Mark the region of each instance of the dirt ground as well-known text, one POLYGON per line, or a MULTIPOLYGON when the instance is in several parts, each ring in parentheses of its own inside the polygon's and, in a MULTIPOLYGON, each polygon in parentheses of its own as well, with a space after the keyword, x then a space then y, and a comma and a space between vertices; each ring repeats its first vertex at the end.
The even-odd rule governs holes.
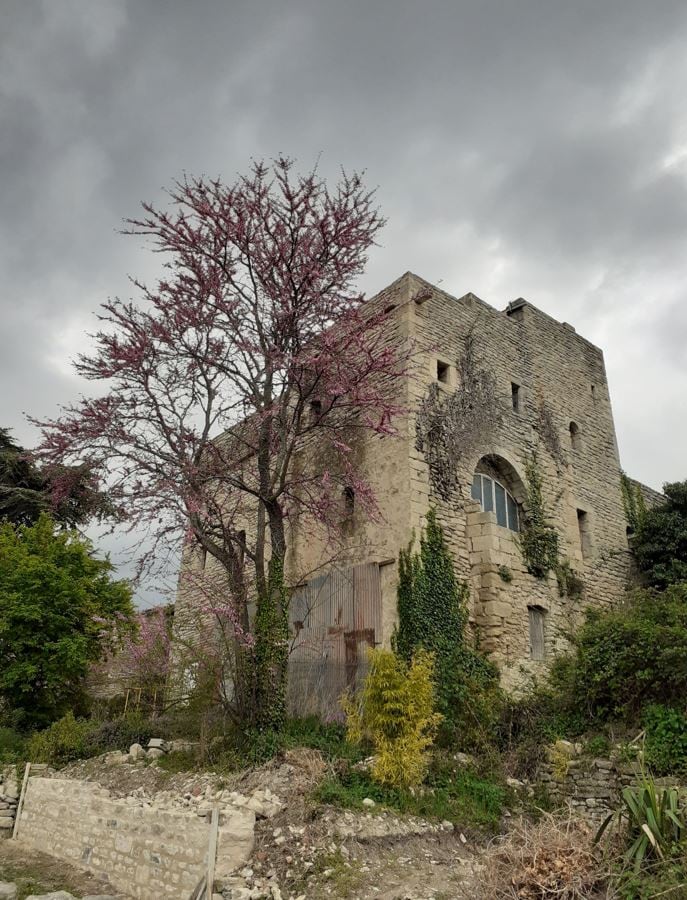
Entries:
MULTIPOLYGON (((15 882, 19 889, 19 900, 31 894, 40 894, 62 890, 67 891, 78 897, 101 894, 111 894, 111 890, 100 880, 64 862, 34 850, 23 848, 19 841, 4 839, 0 841, 0 881, 15 882)), ((116 895, 123 900, 128 900, 124 895, 116 895)))
MULTIPOLYGON (((161 793, 181 796, 224 788, 247 794, 267 788, 281 799, 283 807, 273 818, 257 820, 255 832, 255 850, 249 863, 236 876, 236 888, 256 891, 255 896, 280 896, 285 900, 323 900, 330 897, 369 900, 473 900, 479 894, 475 887, 484 850, 484 838, 452 831, 451 827, 393 814, 380 808, 361 813, 328 807, 312 802, 312 791, 326 773, 327 765, 318 752, 299 748, 258 768, 228 776, 209 773, 179 773, 171 775, 151 765, 108 765, 102 758, 74 763, 56 775, 96 781, 120 797, 132 793, 150 798, 161 793), (280 894, 272 894, 272 886, 278 886, 280 894)), ((86 876, 72 872, 72 893, 85 887, 86 876)), ((67 881, 69 867, 56 866, 54 877, 67 881)))

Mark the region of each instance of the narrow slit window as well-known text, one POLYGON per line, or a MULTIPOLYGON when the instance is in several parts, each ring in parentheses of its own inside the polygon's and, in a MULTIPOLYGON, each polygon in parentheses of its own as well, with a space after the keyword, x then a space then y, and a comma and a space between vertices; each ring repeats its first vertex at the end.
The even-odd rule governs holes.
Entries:
POLYGON ((520 386, 515 383, 511 383, 511 391, 512 407, 515 412, 520 412, 520 386))
POLYGON ((580 544, 582 556, 585 559, 591 556, 592 545, 591 542, 591 532, 588 512, 578 509, 577 512, 578 527, 580 540, 580 544))
POLYGON ((581 439, 579 426, 573 421, 571 421, 569 426, 571 447, 575 450, 581 449, 581 439))
POLYGON ((245 563, 246 547, 247 536, 245 530, 240 530, 237 535, 237 540, 239 551, 239 563, 241 568, 243 569, 245 563))
POLYGON ((449 383, 449 364, 439 360, 437 360, 437 371, 436 376, 438 381, 445 384, 449 383))
POLYGON ((545 630, 545 609, 535 606, 528 607, 529 625, 530 653, 530 659, 540 661, 546 659, 545 630))
POLYGON ((343 496, 344 514, 347 519, 349 519, 353 516, 355 509, 355 491, 349 485, 343 489, 343 496))
POLYGON ((314 399, 309 402, 310 416, 311 420, 316 422, 319 421, 322 416, 322 401, 318 399, 314 399))

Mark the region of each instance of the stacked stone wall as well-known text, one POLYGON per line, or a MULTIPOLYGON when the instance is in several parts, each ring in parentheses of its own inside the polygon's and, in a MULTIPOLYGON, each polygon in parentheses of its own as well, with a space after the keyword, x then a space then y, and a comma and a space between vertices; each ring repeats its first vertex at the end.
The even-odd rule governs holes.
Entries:
MULTIPOLYGON (((577 812, 590 819, 602 819, 620 807, 622 789, 637 783, 640 774, 640 768, 637 762, 624 762, 618 759, 594 758, 575 755, 570 758, 566 752, 557 752, 554 745, 550 758, 540 769, 537 780, 544 786, 554 805, 569 804, 577 812)), ((677 787, 684 794, 685 786, 680 784, 674 777, 653 778, 658 787, 677 787)))
MULTIPOLYGON (((177 900, 189 896, 206 870, 210 828, 206 817, 137 803, 133 798, 113 798, 106 789, 94 783, 58 778, 30 777, 28 783, 20 818, 17 838, 22 845, 50 854, 102 877, 115 889, 142 900, 157 897, 177 900)), ((252 852, 255 815, 251 810, 238 810, 225 814, 220 821, 218 849, 218 873, 226 873, 246 862, 252 852)))
POLYGON ((15 767, 7 767, 0 772, 0 839, 11 837, 15 819, 19 794, 19 786, 15 767))

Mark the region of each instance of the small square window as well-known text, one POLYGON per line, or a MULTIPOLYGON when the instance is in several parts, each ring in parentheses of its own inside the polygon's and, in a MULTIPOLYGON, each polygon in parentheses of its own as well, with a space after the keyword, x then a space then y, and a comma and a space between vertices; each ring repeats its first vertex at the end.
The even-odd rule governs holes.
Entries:
POLYGON ((322 416, 322 401, 318 399, 314 399, 309 402, 310 416, 311 420, 316 422, 320 420, 322 416))
POLYGON ((449 364, 441 361, 437 359, 437 380, 442 383, 447 384, 449 381, 449 364))
POLYGON ((515 412, 520 412, 520 385, 511 382, 511 387, 512 407, 515 412))

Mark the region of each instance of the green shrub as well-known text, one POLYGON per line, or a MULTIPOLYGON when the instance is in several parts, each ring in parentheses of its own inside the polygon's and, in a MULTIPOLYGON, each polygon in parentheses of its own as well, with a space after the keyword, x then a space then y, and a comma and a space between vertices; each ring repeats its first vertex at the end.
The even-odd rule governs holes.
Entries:
POLYGON ((656 775, 670 774, 682 774, 687 772, 687 715, 682 711, 659 704, 652 704, 645 708, 643 715, 643 723, 645 730, 645 761, 656 775))
POLYGON ((36 733, 31 736, 28 742, 27 750, 30 761, 49 764, 58 767, 64 765, 73 760, 87 756, 88 737, 93 728, 93 724, 85 720, 77 720, 70 711, 66 715, 44 730, 36 733))
POLYGON ((421 783, 428 764, 427 750, 433 742, 441 716, 435 712, 434 683, 434 656, 422 649, 417 651, 409 666, 395 653, 381 649, 370 651, 370 667, 359 698, 345 697, 342 704, 347 716, 347 732, 350 741, 359 744, 366 740, 371 743, 376 757, 371 774, 381 784, 397 787, 409 787, 421 783))
POLYGON ((585 744, 585 751, 590 755, 597 757, 604 757, 610 752, 611 746, 607 737, 602 734, 596 734, 589 738, 585 744))
POLYGON ((665 502, 644 511, 637 523, 637 529, 632 539, 632 547, 640 569, 649 584, 660 589, 683 582, 687 582, 687 481, 664 485, 665 502))
POLYGON ((25 737, 13 729, 0 726, 0 763, 13 763, 22 761, 25 757, 26 751, 26 741, 25 737))
POLYGON ((507 794, 500 784, 477 776, 473 773, 457 767, 453 762, 440 757, 432 761, 423 786, 413 789, 381 784, 369 774, 350 768, 336 776, 326 779, 317 789, 316 798, 321 802, 353 809, 364 808, 362 801, 366 798, 370 798, 380 805, 403 813, 441 820, 447 820, 462 828, 475 827, 495 830, 498 826, 507 794))
POLYGON ((92 726, 87 735, 85 750, 86 755, 91 756, 114 750, 121 750, 126 752, 132 744, 137 743, 145 746, 151 737, 161 737, 154 723, 137 713, 131 713, 112 720, 108 720, 92 726))
POLYGON ((672 586, 662 593, 639 589, 624 603, 608 611, 588 610, 585 623, 573 640, 574 647, 571 655, 555 663, 551 673, 551 684, 561 706, 575 711, 589 723, 603 722, 615 718, 637 721, 643 707, 650 703, 679 704, 687 694, 687 584, 672 586))
POLYGON ((642 772, 635 787, 625 788, 622 792, 622 806, 606 818, 596 835, 595 842, 599 841, 607 828, 613 825, 624 834, 626 861, 632 864, 635 872, 639 871, 646 858, 651 856, 664 860, 684 841, 687 834, 687 823, 684 809, 680 803, 677 788, 658 788, 650 775, 642 772))

